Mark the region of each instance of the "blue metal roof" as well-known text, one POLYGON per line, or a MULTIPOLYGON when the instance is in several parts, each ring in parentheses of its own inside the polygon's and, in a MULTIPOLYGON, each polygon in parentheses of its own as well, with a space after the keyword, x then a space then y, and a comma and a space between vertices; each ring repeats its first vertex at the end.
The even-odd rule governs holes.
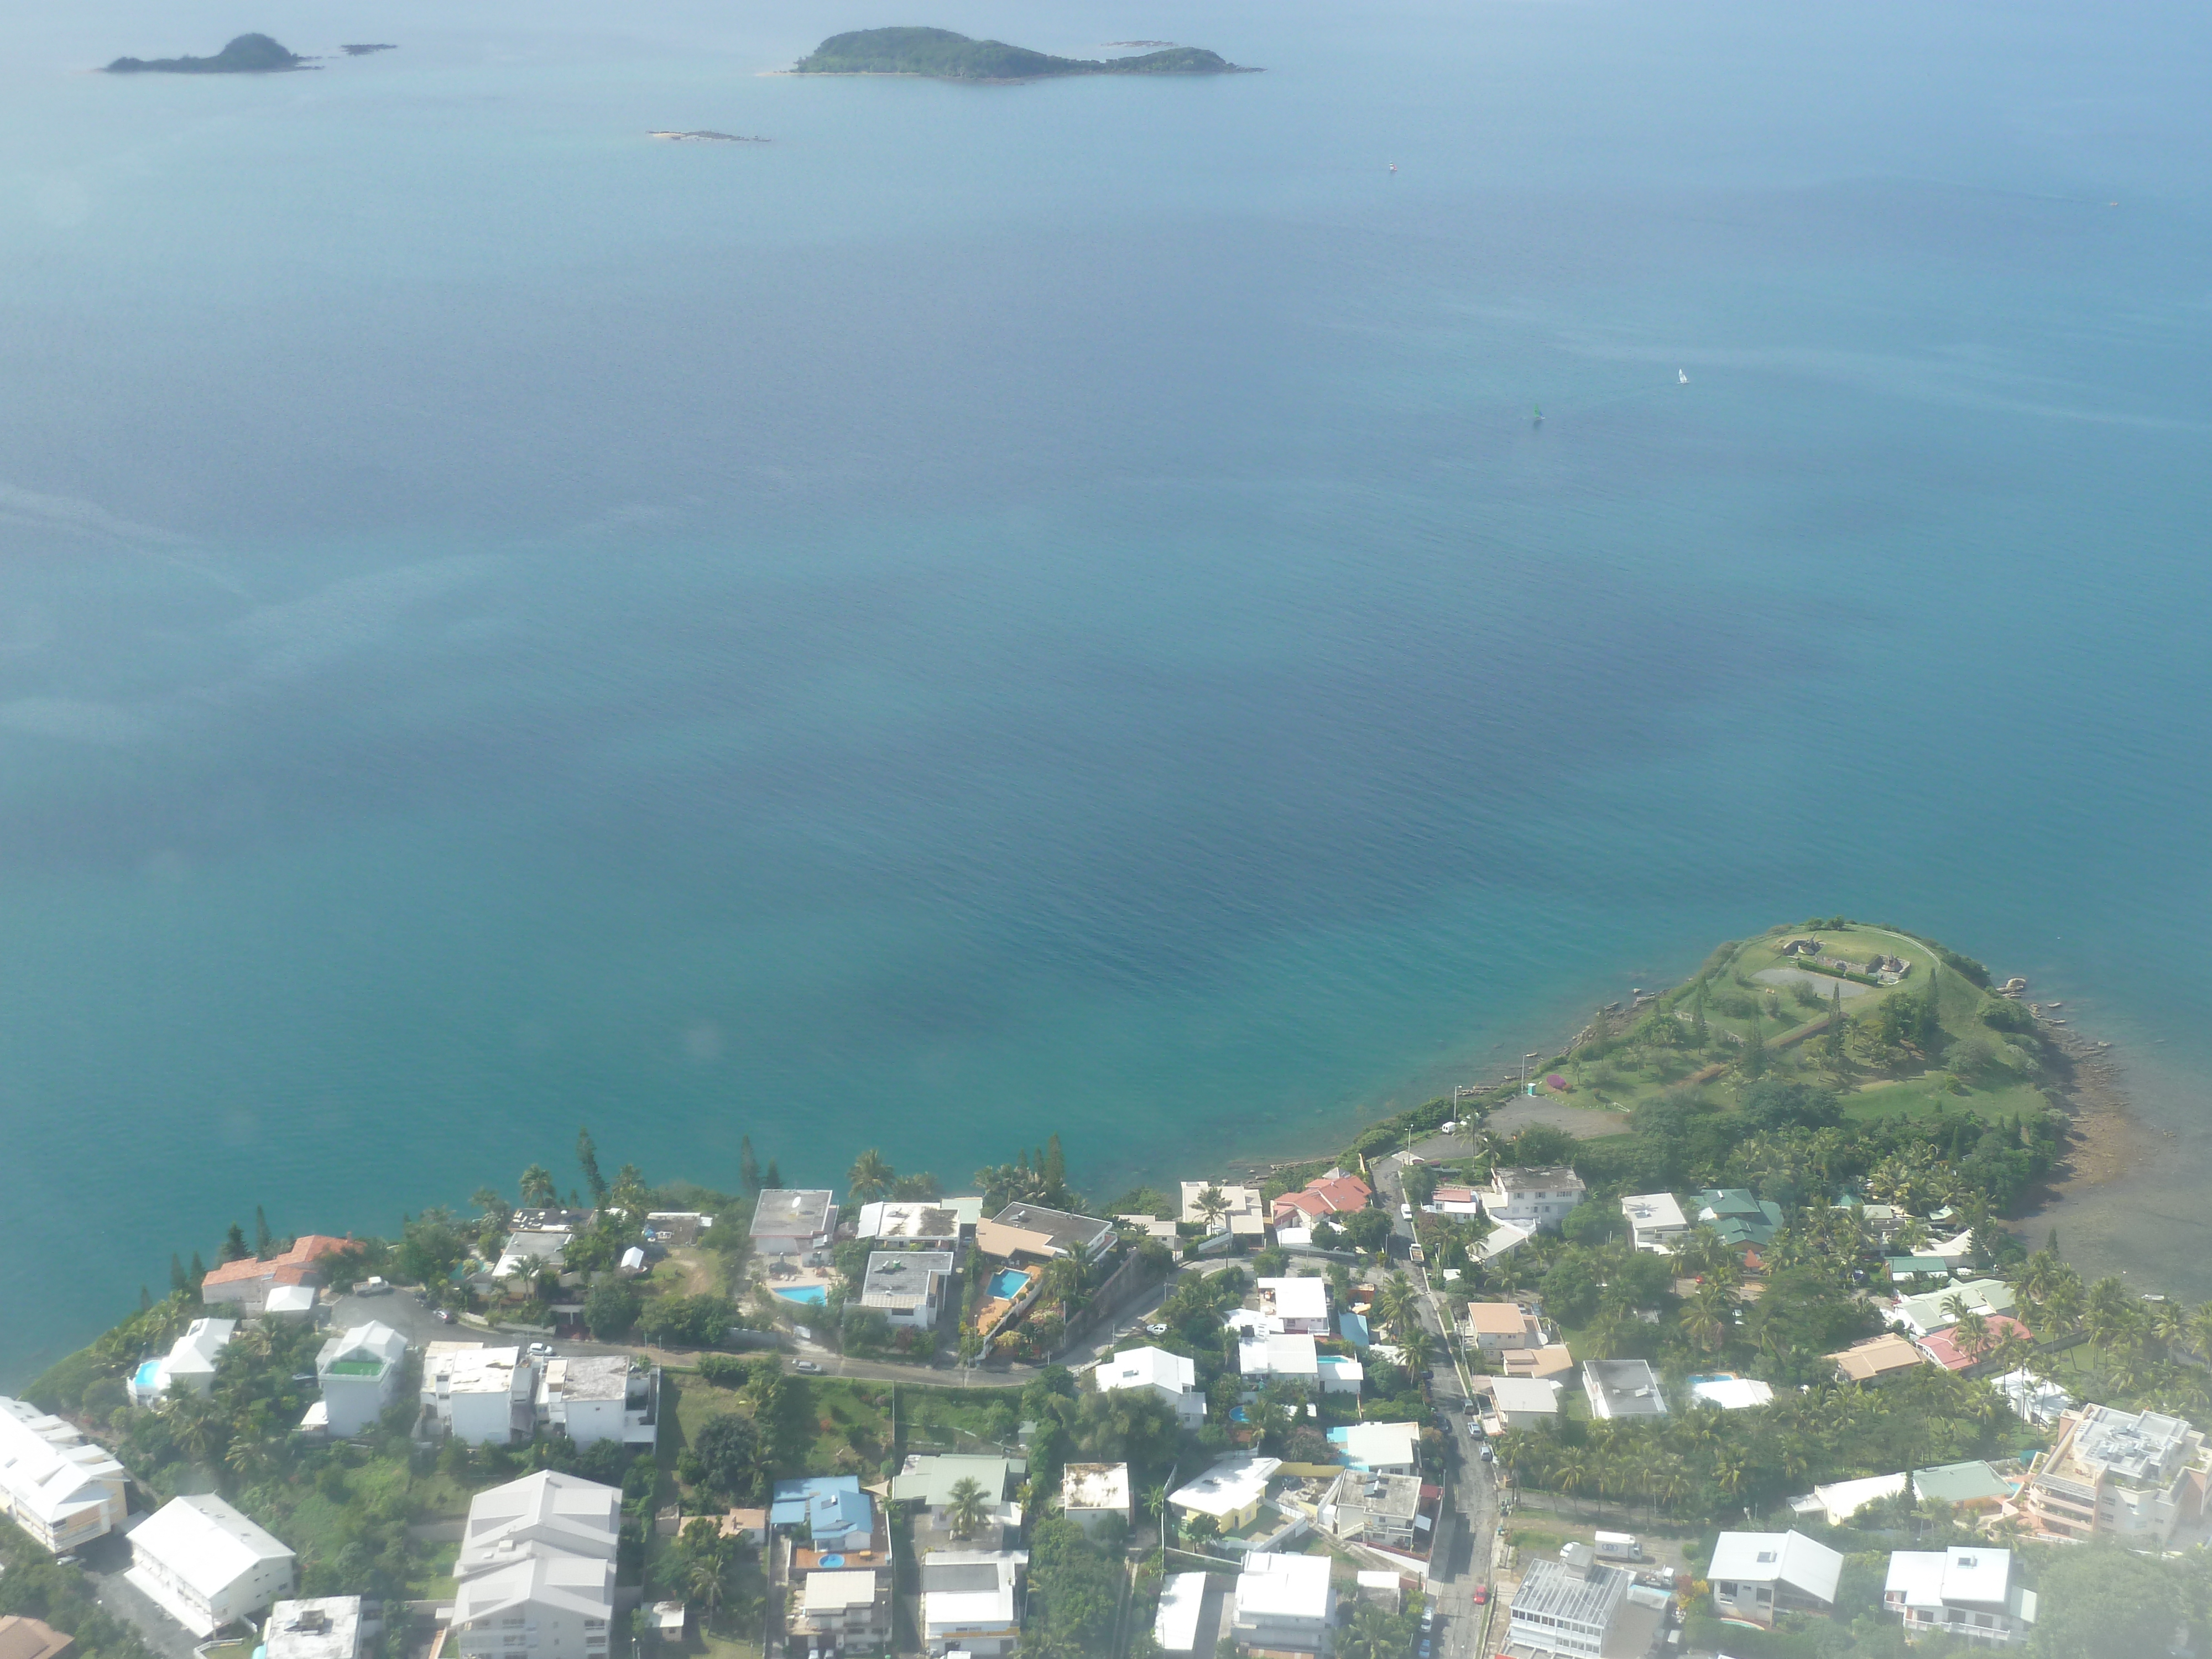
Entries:
POLYGON ((775 1482, 770 1516, 771 1526, 795 1526, 809 1523, 817 1544, 843 1538, 853 1533, 872 1534, 872 1499, 862 1491, 856 1476, 823 1476, 775 1482))

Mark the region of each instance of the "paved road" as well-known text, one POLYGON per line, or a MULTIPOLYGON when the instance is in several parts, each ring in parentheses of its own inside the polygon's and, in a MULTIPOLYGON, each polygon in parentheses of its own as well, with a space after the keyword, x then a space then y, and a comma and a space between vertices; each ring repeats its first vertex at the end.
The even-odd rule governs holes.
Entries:
MULTIPOLYGON (((1437 1338, 1441 1362, 1430 1369, 1431 1396, 1450 1424, 1450 1440, 1456 1468, 1449 1494, 1456 1521, 1439 1546, 1446 1553, 1434 1566, 1431 1595, 1441 1624, 1434 1650, 1440 1659, 1477 1659, 1485 1611, 1472 1601, 1475 1586, 1490 1584, 1499 1510, 1493 1466, 1482 1462, 1483 1437, 1468 1424, 1469 1381, 1451 1353, 1449 1325, 1443 1298, 1422 1267, 1411 1269, 1425 1292, 1419 1303, 1425 1324, 1437 1338)), ((1413 1228, 1402 1215, 1403 1154, 1371 1163, 1377 1195, 1389 1207, 1399 1241, 1411 1244, 1413 1228)), ((1466 1149, 1465 1136, 1437 1137, 1413 1149, 1414 1157, 1434 1157, 1466 1149)))

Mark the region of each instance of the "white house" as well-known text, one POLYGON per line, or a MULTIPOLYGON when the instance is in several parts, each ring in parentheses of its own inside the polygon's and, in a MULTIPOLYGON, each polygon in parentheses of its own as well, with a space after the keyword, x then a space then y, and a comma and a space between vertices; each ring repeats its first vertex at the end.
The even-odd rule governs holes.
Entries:
POLYGON ((1414 1422, 1357 1422, 1333 1432, 1342 1435, 1340 1444, 1352 1469, 1389 1474, 1413 1474, 1419 1471, 1419 1425, 1414 1422))
POLYGON ((1328 1557, 1268 1553, 1247 1554, 1237 1582, 1231 1630, 1238 1647, 1275 1654, 1292 1652, 1324 1656, 1331 1652, 1330 1632, 1336 1600, 1330 1582, 1331 1560, 1328 1557))
POLYGON ((1893 1552, 1883 1591, 1885 1609, 1899 1615, 1908 1636, 1936 1632, 1994 1644, 2006 1644, 2025 1638, 2037 1615, 2037 1595, 2014 1583, 2009 1550, 1954 1546, 1942 1552, 1893 1552))
POLYGON ((404 1376, 407 1343, 403 1334, 383 1322, 373 1321, 330 1338, 317 1353, 316 1370, 325 1409, 325 1425, 331 1435, 348 1438, 375 1425, 383 1410, 397 1400, 404 1376))
POLYGON ((2004 1395, 2015 1414, 2030 1423, 2046 1427, 2055 1425, 2075 1404, 2073 1398, 2055 1382, 2038 1376, 2023 1369, 1990 1379, 1991 1386, 2004 1395))
POLYGON ((0 1512, 52 1553, 64 1553, 120 1526, 125 1515, 126 1471, 104 1448, 89 1442, 72 1425, 21 1401, 0 1396, 0 1512))
POLYGON ((1986 1316, 2013 1312, 2015 1297, 2012 1287, 2000 1280, 1979 1279, 1954 1285, 1922 1295, 1899 1298, 1889 1310, 1890 1319, 1902 1324, 1913 1339, 1923 1339, 1956 1321, 1945 1304, 1955 1297, 1969 1310, 1986 1316))
POLYGON ((1908 1477, 1904 1472, 1814 1486, 1811 1493, 1790 1500, 1793 1512, 1801 1515, 1819 1515, 1830 1526, 1841 1526, 1871 1504, 1894 1498, 1904 1491, 1908 1477))
POLYGON ((865 1204, 860 1209, 854 1237, 884 1246, 911 1249, 956 1251, 960 1244, 963 1229, 960 1215, 954 1208, 942 1204, 910 1201, 884 1200, 865 1204))
POLYGON ((618 1488, 552 1471, 544 1471, 481 1492, 471 1500, 454 1571, 459 1578, 506 1565, 532 1554, 559 1553, 611 1563, 616 1558, 619 1534, 621 1493, 618 1488))
POLYGON ((1239 1343, 1239 1369, 1243 1375, 1258 1384, 1272 1378, 1297 1382, 1310 1392, 1319 1389, 1321 1376, 1316 1340, 1312 1335, 1284 1334, 1245 1338, 1239 1343))
POLYGON ((1478 1394, 1487 1395, 1492 1403, 1484 1425, 1486 1433, 1497 1434, 1506 1428, 1532 1427, 1558 1421, 1562 1384, 1551 1378, 1493 1376, 1475 1379, 1478 1394))
POLYGON ((921 1328, 935 1328, 955 1269, 955 1256, 949 1251, 892 1249, 874 1251, 869 1255, 859 1306, 883 1313, 891 1325, 921 1328))
POLYGON ((1592 1418, 1602 1419, 1665 1416, 1668 1410, 1657 1375, 1649 1363, 1641 1359, 1586 1360, 1581 1371, 1592 1418))
POLYGON ((793 1256, 809 1260, 827 1250, 834 1237, 837 1212, 833 1192, 827 1189, 770 1189, 760 1193, 748 1234, 755 1251, 764 1256, 793 1256))
POLYGON ((1029 1553, 1019 1551, 933 1551, 923 1554, 921 1572, 922 1636, 927 1652, 935 1657, 959 1650, 988 1659, 1012 1653, 1019 1644, 1022 1610, 1022 1587, 1029 1553))
POLYGON ((473 1342, 441 1341, 426 1347, 421 1391, 421 1405, 434 1414, 443 1432, 472 1444, 506 1444, 529 1437, 534 1428, 536 1366, 515 1347, 490 1348, 473 1342))
POLYGON ((1317 1276, 1261 1279, 1256 1282, 1262 1309, 1274 1322, 1273 1328, 1285 1334, 1325 1336, 1331 1334, 1327 1281, 1317 1276))
POLYGON ((240 1322, 234 1319, 205 1317, 193 1321, 163 1358, 142 1362, 126 1383, 126 1391, 133 1405, 150 1407, 167 1396, 173 1384, 204 1397, 213 1387, 220 1352, 234 1336, 240 1322))
POLYGON ((1318 1520, 1329 1534, 1341 1540, 1368 1543, 1389 1549, 1414 1549, 1431 1528, 1431 1520, 1419 1510, 1421 1483, 1418 1475, 1346 1469, 1336 1478, 1318 1507, 1318 1520))
POLYGON ((1193 1656, 1198 1647, 1200 1625, 1209 1576, 1205 1572, 1173 1573, 1163 1578, 1155 1622, 1154 1637, 1163 1655, 1193 1656))
POLYGON ((126 1575, 130 1582, 188 1630, 204 1639, 226 1626, 260 1611, 289 1593, 294 1585, 295 1553, 218 1497, 209 1494, 174 1498, 130 1534, 132 1565, 126 1575))
POLYGON ((1087 1535, 1095 1535, 1109 1517, 1118 1517, 1127 1526, 1133 1516, 1128 1468, 1126 1463, 1070 1463, 1065 1467, 1062 1486, 1062 1508, 1066 1517, 1079 1525, 1087 1535))
POLYGON ((1220 1459, 1194 1480, 1169 1494, 1170 1505, 1190 1515, 1211 1516, 1220 1533, 1231 1533, 1255 1520, 1270 1480, 1281 1467, 1281 1459, 1241 1452, 1220 1459))
POLYGON ((1699 1378, 1690 1383, 1692 1403, 1724 1410, 1739 1410, 1771 1404, 1774 1396, 1771 1386, 1762 1380, 1729 1375, 1699 1378))
POLYGON ((1488 1185, 1479 1190, 1484 1211, 1495 1219, 1535 1230, 1558 1227, 1566 1214, 1582 1202, 1588 1188, 1570 1168, 1516 1169, 1502 1167, 1496 1169, 1488 1185))
POLYGON ((1843 1565, 1843 1555, 1792 1530, 1784 1534, 1725 1532, 1719 1534, 1708 1572, 1715 1609, 1719 1617, 1745 1620, 1771 1628, 1779 1611, 1832 1611, 1843 1565))
POLYGON ((1591 1547, 1576 1541, 1563 1547, 1559 1559, 1531 1560, 1513 1597, 1504 1650, 1522 1654, 1570 1656, 1570 1659, 1600 1659, 1601 1655, 1641 1656, 1649 1652, 1664 1623, 1668 1598, 1664 1591, 1637 1586, 1632 1571, 1597 1562, 1591 1547))
POLYGON ((615 1565, 609 1560, 553 1552, 521 1553, 504 1565, 488 1568, 461 1579, 454 1594, 451 1626, 453 1643, 462 1659, 512 1659, 519 1650, 538 1659, 605 1659, 615 1607, 615 1565), (507 1644, 522 1638, 533 1644, 516 1650, 507 1644))
POLYGON ((1256 1188, 1240 1185, 1187 1181, 1181 1182, 1182 1201, 1181 1220, 1187 1224, 1206 1227, 1210 1231, 1225 1231, 1234 1237, 1264 1237, 1270 1210, 1256 1188), (1201 1199, 1208 1190, 1218 1190, 1224 1207, 1218 1218, 1207 1216, 1201 1205, 1201 1199))
POLYGON ((1198 1388, 1194 1360, 1151 1346, 1121 1352, 1100 1362, 1093 1374, 1096 1387, 1102 1392, 1127 1389, 1145 1389, 1171 1406, 1182 1426, 1196 1427, 1206 1416, 1206 1398, 1198 1388))
POLYGON ((1635 1249, 1671 1255, 1680 1239, 1689 1232, 1691 1225, 1674 1194, 1658 1193, 1622 1197, 1620 1206, 1629 1226, 1635 1249))
POLYGON ((634 1370, 627 1356, 556 1357, 545 1361, 537 1383, 533 1410, 538 1424, 564 1434, 579 1447, 615 1439, 629 1445, 650 1448, 657 1443, 659 1395, 661 1375, 658 1366, 634 1370))
POLYGON ((815 1570, 805 1574, 800 1583, 798 1610, 787 1630, 787 1651, 876 1651, 888 1649, 893 1634, 893 1584, 891 1571, 884 1567, 815 1570))

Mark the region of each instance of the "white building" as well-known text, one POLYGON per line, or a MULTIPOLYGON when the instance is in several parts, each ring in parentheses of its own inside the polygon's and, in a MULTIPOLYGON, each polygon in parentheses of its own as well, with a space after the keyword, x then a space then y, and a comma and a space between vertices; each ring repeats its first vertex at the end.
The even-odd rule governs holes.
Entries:
POLYGON ((889 1570, 847 1568, 811 1571, 801 1578, 794 1615, 787 1632, 787 1651, 832 1654, 842 1651, 888 1650, 893 1634, 892 1577, 889 1570))
POLYGON ((1657 1375, 1649 1363, 1641 1359, 1586 1360, 1581 1371, 1592 1418, 1601 1419, 1666 1416, 1668 1410, 1657 1375))
POLYGON ((958 1212, 950 1206, 934 1203, 886 1200, 865 1204, 860 1207, 855 1237, 886 1247, 910 1249, 957 1251, 964 1229, 958 1212))
POLYGON ((313 1319, 319 1304, 319 1293, 315 1286, 305 1284, 275 1285, 269 1291, 264 1304, 264 1319, 291 1318, 309 1321, 313 1319))
POLYGON ((1324 1336, 1331 1334, 1327 1281, 1317 1276, 1259 1279, 1256 1285, 1263 1311, 1270 1316, 1272 1328, 1283 1333, 1324 1336))
POLYGON ((132 1565, 126 1576, 131 1583, 194 1634, 204 1639, 226 1626, 266 1608, 294 1588, 295 1553, 218 1497, 210 1494, 175 1498, 130 1534, 132 1565))
POLYGON ((520 1229, 511 1233, 492 1272, 494 1279, 505 1279, 520 1275, 530 1279, 548 1267, 557 1273, 563 1267, 565 1249, 573 1240, 573 1234, 565 1228, 520 1229))
POLYGON ((1240 1452, 1220 1459, 1194 1480, 1170 1494, 1169 1504, 1191 1516, 1204 1514, 1213 1518, 1220 1533, 1231 1533, 1255 1520, 1269 1481, 1282 1466, 1279 1458, 1240 1452))
POLYGON ((2004 1395, 2014 1413, 2028 1423, 2047 1427, 2054 1425, 2075 1404, 2073 1398, 2055 1382, 2021 1369, 1991 1379, 1991 1386, 2004 1395))
POLYGON ((1206 1401, 1197 1384, 1194 1360, 1151 1346, 1121 1352, 1100 1362, 1093 1374, 1095 1386, 1102 1392, 1128 1389, 1145 1390, 1172 1407, 1181 1425, 1196 1428, 1206 1418, 1206 1401))
POLYGON ((2178 1526, 2203 1514, 2207 1484, 2212 1481, 2212 1453, 2204 1434, 2184 1419, 2147 1410, 2132 1413, 2092 1402, 2063 1415, 2056 1443, 2049 1451, 2037 1455, 2025 1493, 2027 1512, 2040 1531, 2055 1536, 2081 1538, 2099 1534, 2115 1535, 2132 1546, 2148 1542, 2162 1547, 2178 1526))
POLYGON ((1346 1469, 1334 1480, 1317 1509, 1321 1525, 1340 1540, 1367 1543, 1389 1549, 1410 1550, 1418 1547, 1431 1532, 1431 1519, 1419 1512, 1421 1483, 1418 1475, 1346 1469))
POLYGON ((514 1659, 518 1652, 537 1659, 606 1659, 613 1612, 615 1566, 612 1561, 554 1552, 524 1553, 505 1564, 463 1577, 455 1591, 451 1626, 453 1647, 463 1659, 514 1659))
POLYGON ((515 1347, 490 1348, 474 1342, 443 1341, 427 1345, 420 1397, 422 1408, 434 1413, 441 1431, 472 1444, 506 1444, 531 1437, 535 1423, 534 1391, 537 1368, 515 1347))
POLYGON ((1296 1382, 1311 1392, 1318 1389, 1322 1378, 1315 1337, 1306 1334, 1273 1334, 1264 1336, 1247 1336, 1239 1343, 1239 1369, 1243 1375, 1257 1385, 1271 1379, 1296 1382))
POLYGON ((104 1448, 89 1442, 72 1425, 21 1401, 0 1396, 0 1512, 50 1553, 65 1553, 120 1526, 125 1515, 126 1471, 104 1448))
POLYGON ((1843 1526, 1863 1510, 1874 1504, 1894 1498, 1905 1490, 1908 1477, 1905 1473, 1899 1473, 1814 1486, 1810 1494, 1790 1499, 1791 1510, 1798 1515, 1818 1515, 1830 1526, 1843 1526))
POLYGON ((1066 1517, 1079 1525, 1087 1535, 1095 1535, 1109 1517, 1119 1517, 1125 1528, 1133 1516, 1128 1468, 1126 1463, 1070 1463, 1064 1468, 1061 1505, 1066 1517))
POLYGON ((1492 1402, 1484 1424, 1486 1433, 1497 1434, 1508 1428, 1528 1428, 1558 1421, 1563 1385, 1552 1378, 1493 1376, 1475 1379, 1478 1395, 1486 1395, 1492 1402))
POLYGON ((364 1619, 362 1598, 356 1595, 300 1600, 281 1600, 273 1604, 261 1636, 265 1659, 358 1659, 362 1637, 381 1633, 381 1619, 364 1619))
POLYGON ((1692 1403, 1724 1410, 1740 1410, 1772 1403, 1773 1388, 1763 1380, 1731 1376, 1717 1376, 1694 1380, 1690 1386, 1692 1403))
POLYGON ((1501 1167, 1495 1170, 1489 1184, 1479 1191, 1484 1211, 1494 1219, 1535 1230, 1558 1227, 1566 1214, 1582 1202, 1586 1194, 1586 1185, 1570 1168, 1515 1169, 1501 1167))
POLYGON ((194 1321, 177 1340, 166 1357, 142 1362, 125 1385, 131 1403, 143 1407, 154 1406, 168 1395, 173 1384, 204 1398, 213 1387, 220 1353, 234 1336, 240 1322, 234 1319, 205 1317, 194 1321))
POLYGON ((1330 1582, 1330 1558, 1270 1553, 1247 1554, 1237 1583, 1231 1630, 1238 1647, 1274 1653, 1296 1652, 1322 1656, 1331 1652, 1330 1631, 1336 1601, 1330 1582))
POLYGON ((471 1500, 455 1569, 458 1578, 506 1565, 532 1554, 564 1554, 611 1563, 616 1559, 619 1533, 621 1493, 617 1487, 546 1470, 480 1492, 471 1500))
POLYGON ((922 1635, 927 1652, 933 1656, 959 1651, 990 1658, 1012 1653, 1019 1644, 1022 1608, 1022 1580, 1029 1558, 1026 1552, 990 1551, 931 1552, 923 1554, 921 1576, 922 1635))
POLYGON ((1783 1534, 1724 1532, 1719 1534, 1708 1572, 1716 1613, 1722 1618, 1743 1619, 1771 1629, 1779 1611, 1826 1612, 1833 1607, 1844 1558, 1838 1553, 1792 1531, 1783 1534))
POLYGON ((1352 1469, 1387 1474, 1415 1474, 1419 1468, 1419 1426, 1417 1423, 1375 1421, 1351 1424, 1339 1431, 1343 1437, 1336 1443, 1341 1446, 1352 1469))
POLYGON ((1571 1659, 1599 1659, 1599 1656, 1641 1656, 1649 1652, 1664 1621, 1668 1598, 1664 1591, 1638 1588, 1630 1570, 1598 1563, 1589 1546, 1570 1542, 1557 1560, 1540 1559, 1530 1562, 1512 1601, 1504 1650, 1514 1653, 1570 1656, 1571 1659))
POLYGON ((951 1251, 894 1249, 873 1251, 869 1257, 858 1306, 883 1313, 890 1324, 917 1328, 935 1328, 957 1264, 951 1251))
POLYGON ((1899 1615, 1908 1635, 1936 1632, 1998 1645, 2025 1638, 2037 1615, 2037 1595, 2013 1582, 2011 1552, 1976 1547, 1953 1547, 1942 1552, 1897 1552, 1891 1553, 1884 1592, 1885 1609, 1899 1615))
POLYGON ((660 1371, 658 1366, 635 1370, 626 1356, 556 1357, 545 1361, 537 1384, 533 1409, 536 1423, 567 1436, 575 1445, 585 1446, 611 1439, 647 1449, 657 1443, 660 1371))
POLYGON ((1634 1248, 1649 1253, 1672 1254, 1680 1238, 1689 1232, 1691 1224, 1673 1194, 1659 1193, 1622 1197, 1620 1204, 1629 1226, 1634 1248))
POLYGON ((1195 1655, 1209 1575, 1200 1571, 1170 1574, 1163 1580, 1153 1632, 1161 1653, 1172 1656, 1195 1655))
POLYGON ((1268 1221, 1268 1206, 1256 1189, 1247 1186, 1186 1181, 1180 1183, 1182 1196, 1181 1219, 1187 1224, 1203 1226, 1212 1231, 1225 1231, 1234 1237, 1263 1237, 1268 1221), (1224 1207, 1218 1218, 1206 1216, 1200 1206, 1201 1196, 1210 1190, 1218 1190, 1224 1207))
POLYGON ((397 1400, 404 1376, 408 1343, 400 1333, 381 1322, 370 1322, 330 1338, 318 1352, 316 1366, 325 1410, 324 1425, 333 1436, 348 1438, 375 1425, 383 1410, 397 1400))
POLYGON ((2012 1314, 2016 1298, 2011 1286, 1998 1279, 1979 1279, 1954 1285, 1922 1295, 1898 1298, 1888 1311, 1891 1320, 1903 1325, 1912 1338, 1919 1340, 1956 1322, 1956 1316, 1945 1306, 1955 1297, 1967 1310, 1981 1314, 1984 1318, 1996 1314, 2012 1314))
POLYGON ((827 1189, 771 1189, 760 1193, 748 1234, 754 1248, 761 1255, 815 1258, 829 1249, 835 1233, 837 1212, 833 1192, 827 1189))

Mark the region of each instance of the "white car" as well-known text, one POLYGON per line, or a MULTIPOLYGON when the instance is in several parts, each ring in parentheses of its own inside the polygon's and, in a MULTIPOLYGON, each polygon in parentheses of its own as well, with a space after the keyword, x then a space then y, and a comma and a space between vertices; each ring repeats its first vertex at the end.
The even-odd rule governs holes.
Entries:
POLYGON ((554 1351, 549 1344, 543 1342, 532 1342, 528 1346, 528 1353, 533 1357, 550 1357, 554 1351))

